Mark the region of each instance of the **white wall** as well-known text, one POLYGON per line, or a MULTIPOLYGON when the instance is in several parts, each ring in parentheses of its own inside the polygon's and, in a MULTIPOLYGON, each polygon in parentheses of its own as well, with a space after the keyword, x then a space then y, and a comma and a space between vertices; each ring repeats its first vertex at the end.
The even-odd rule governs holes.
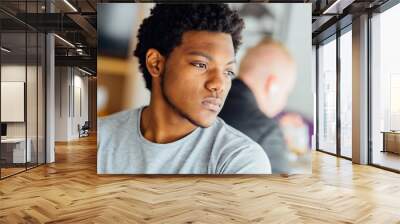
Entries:
POLYGON ((56 75, 55 108, 56 129, 55 136, 55 141, 70 141, 79 137, 78 128, 78 124, 83 125, 88 119, 88 78, 75 68, 67 67, 56 67, 56 75), (82 113, 80 113, 79 107, 81 104, 82 113))
MULTIPOLYGON (((1 65, 1 81, 11 81, 26 82, 25 78, 26 72, 26 68, 28 73, 29 74, 36 73, 36 67, 31 66, 25 67, 25 65, 1 65)), ((25 137, 25 122, 7 122, 7 137, 25 137)), ((28 98, 36 97, 36 89, 28 88, 27 99, 28 104, 34 100, 28 98), (33 92, 28 91, 32 90, 33 92)), ((34 120, 36 121, 36 113, 33 118, 31 113, 27 113, 29 123, 34 120)), ((28 124, 28 129, 34 125, 28 124)), ((8 108, 1 108, 1 110, 5 110, 8 108)), ((36 108, 36 103, 35 105, 30 105, 36 108)), ((32 131, 28 130, 28 137, 30 132, 32 131)), ((30 83, 35 85, 37 83, 30 83)), ((34 128, 36 131, 36 126, 34 128)), ((32 108, 29 110, 32 111, 32 108)))
POLYGON ((72 115, 73 119, 71 121, 71 130, 70 134, 73 138, 77 138, 79 137, 78 128, 78 124, 83 125, 85 121, 88 121, 88 80, 87 76, 83 77, 80 72, 77 75, 77 71, 75 68, 74 73, 74 90, 72 98, 74 99, 74 106, 72 109, 72 115))
MULTIPOLYGON (((26 83, 26 108, 24 105, 21 112, 26 114, 26 121, 22 122, 7 122, 7 137, 12 138, 25 138, 25 134, 29 140, 30 138, 32 161, 35 162, 38 157, 39 158, 39 163, 44 163, 44 152, 43 152, 45 143, 44 140, 44 96, 44 86, 43 79, 44 75, 42 72, 42 67, 30 66, 29 64, 26 68, 25 64, 5 64, 1 66, 1 81, 22 82, 26 83), (40 155, 37 157, 37 152, 40 155)), ((11 108, 2 107, 1 110, 11 110, 11 108)), ((1 97, 7 97, 6 95, 1 97)))
MULTIPOLYGON (((1 80, 4 81, 21 81, 25 82, 25 65, 2 65, 1 68, 1 80)), ((29 70, 29 65, 28 68, 29 70)))
POLYGON ((68 94, 69 90, 68 91, 70 80, 69 82, 69 77, 68 73, 69 69, 66 67, 56 67, 55 70, 55 141, 68 141, 68 124, 69 110, 68 112, 69 105, 69 101, 68 103, 69 98, 68 94))
POLYGON ((6 108, 3 110, 1 110, 1 122, 24 122, 24 118, 25 86, 25 82, 9 82, 1 81, 1 108, 6 108))

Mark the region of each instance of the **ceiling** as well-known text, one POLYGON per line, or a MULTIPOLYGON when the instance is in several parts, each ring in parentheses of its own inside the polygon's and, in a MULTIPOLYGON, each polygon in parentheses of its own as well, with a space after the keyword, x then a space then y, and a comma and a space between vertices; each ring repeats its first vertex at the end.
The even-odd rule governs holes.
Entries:
POLYGON ((53 32, 62 38, 55 37, 55 45, 56 65, 65 66, 78 66, 94 73, 96 72, 96 58, 97 52, 96 29, 97 25, 96 6, 98 1, 94 0, 71 0, 67 1, 59 0, 48 0, 47 6, 45 1, 29 0, 25 1, 11 0, 0 0, 0 24, 2 32, 1 38, 2 46, 13 51, 6 53, 2 51, 2 60, 15 63, 23 62, 37 57, 37 52, 44 48, 43 44, 37 42, 37 37, 38 33, 49 32, 53 32), (61 39, 67 40, 70 44, 68 44, 61 39))
POLYGON ((377 8, 388 2, 390 0, 312 0, 313 7, 312 26, 312 30, 313 44, 316 44, 320 42, 335 33, 339 29, 341 29, 351 24, 353 17, 359 16, 360 14, 375 10, 377 8))

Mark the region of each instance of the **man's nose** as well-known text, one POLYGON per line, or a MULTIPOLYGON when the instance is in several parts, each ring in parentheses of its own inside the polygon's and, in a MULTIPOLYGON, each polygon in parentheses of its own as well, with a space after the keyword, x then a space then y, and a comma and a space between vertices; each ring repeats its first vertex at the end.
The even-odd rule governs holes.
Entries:
POLYGON ((212 92, 215 97, 220 97, 225 90, 225 83, 226 81, 223 72, 222 73, 219 69, 215 69, 212 71, 210 71, 209 78, 206 83, 206 88, 212 92))

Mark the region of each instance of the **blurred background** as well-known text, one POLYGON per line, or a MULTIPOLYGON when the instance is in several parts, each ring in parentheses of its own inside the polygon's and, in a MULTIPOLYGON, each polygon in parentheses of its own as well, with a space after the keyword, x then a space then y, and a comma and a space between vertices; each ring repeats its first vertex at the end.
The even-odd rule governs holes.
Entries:
MULTIPOLYGON (((313 116, 314 112, 313 105, 313 89, 314 83, 312 71, 311 44, 312 40, 311 23, 311 3, 300 4, 296 3, 291 4, 269 3, 230 3, 230 8, 238 10, 245 22, 245 29, 242 34, 242 44, 237 54, 239 64, 246 51, 257 44, 266 37, 270 37, 282 43, 293 57, 297 65, 296 82, 284 110, 275 118, 280 120, 286 138, 291 139, 291 158, 296 164, 298 172, 311 172, 310 155, 309 150, 312 144, 313 124, 313 116)), ((130 108, 134 108, 149 104, 150 93, 145 87, 144 80, 138 66, 138 59, 132 55, 137 42, 136 35, 142 20, 148 16, 154 3, 104 3, 97 5, 98 43, 97 71, 98 75, 97 90, 97 110, 100 117, 130 108)))

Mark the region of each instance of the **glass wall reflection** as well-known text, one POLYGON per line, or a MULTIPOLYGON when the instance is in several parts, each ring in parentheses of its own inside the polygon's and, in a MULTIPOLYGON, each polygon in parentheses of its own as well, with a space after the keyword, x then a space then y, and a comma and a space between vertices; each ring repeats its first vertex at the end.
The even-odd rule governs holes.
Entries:
POLYGON ((318 99, 319 107, 318 116, 319 120, 318 127, 318 149, 328 152, 336 154, 336 39, 334 39, 325 44, 319 46, 318 51, 318 62, 319 66, 318 77, 318 99))
POLYGON ((351 30, 341 35, 340 40, 340 119, 341 123, 340 125, 341 129, 340 133, 341 155, 345 157, 352 158, 352 34, 351 30))
POLYGON ((398 61, 398 52, 400 52, 400 34, 396 28, 400 19, 400 4, 372 17, 371 21, 372 25, 372 68, 371 87, 372 89, 371 110, 372 156, 372 163, 381 166, 400 171, 400 64, 398 61))

